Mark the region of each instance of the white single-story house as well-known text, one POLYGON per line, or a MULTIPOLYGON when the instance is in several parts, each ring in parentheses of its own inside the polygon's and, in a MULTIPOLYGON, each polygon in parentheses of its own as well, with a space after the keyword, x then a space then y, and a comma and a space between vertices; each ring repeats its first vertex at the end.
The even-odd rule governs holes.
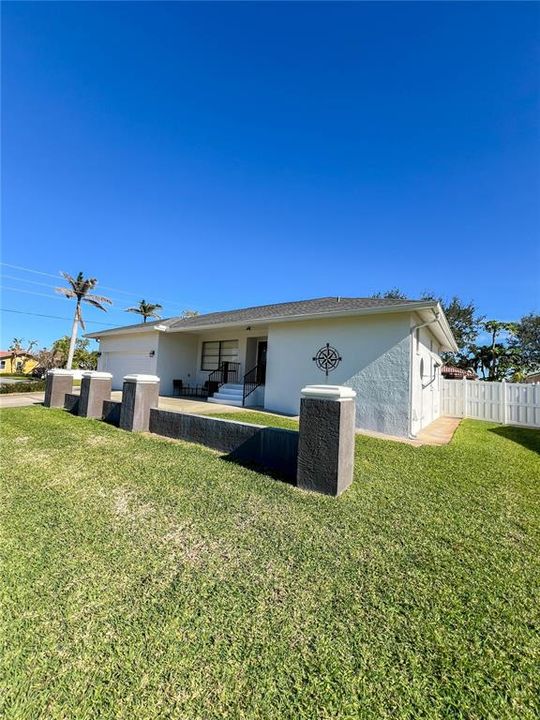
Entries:
POLYGON ((121 389, 124 375, 135 373, 150 373, 160 377, 160 394, 207 392, 209 401, 249 406, 261 406, 270 411, 294 415, 299 413, 300 391, 306 384, 345 384, 357 391, 357 427, 399 436, 413 436, 440 415, 440 352, 457 350, 456 343, 442 309, 437 301, 408 301, 389 299, 326 297, 317 299, 268 305, 121 327, 86 335, 100 342, 99 370, 113 373, 113 389, 121 389))

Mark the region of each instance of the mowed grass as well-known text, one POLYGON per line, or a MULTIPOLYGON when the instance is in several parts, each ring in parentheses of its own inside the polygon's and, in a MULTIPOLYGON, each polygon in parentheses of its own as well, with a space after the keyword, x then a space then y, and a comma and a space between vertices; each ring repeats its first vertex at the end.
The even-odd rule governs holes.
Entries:
POLYGON ((105 424, 38 407, 2 410, 1 565, 1 665, 0 712, 1 718, 55 719, 272 718, 537 718, 539 669, 540 483, 540 433, 470 421, 462 423, 449 447, 417 447, 358 436, 355 483, 339 500, 308 493, 232 463, 203 447, 146 435, 128 434, 105 424))
POLYGON ((299 424, 298 419, 259 411, 242 410, 237 412, 218 413, 204 413, 208 416, 224 419, 228 419, 251 424, 263 425, 287 429, 298 430, 299 424))

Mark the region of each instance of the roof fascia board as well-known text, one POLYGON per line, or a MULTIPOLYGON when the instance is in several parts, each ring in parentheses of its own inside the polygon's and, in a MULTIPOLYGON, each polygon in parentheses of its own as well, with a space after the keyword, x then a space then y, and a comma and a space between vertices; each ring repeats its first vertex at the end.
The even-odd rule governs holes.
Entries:
MULTIPOLYGON (((429 324, 429 328, 441 343, 445 351, 457 352, 459 348, 456 343, 452 332, 440 303, 436 303, 436 306, 432 306, 430 309, 437 315, 437 322, 432 322, 429 324)), ((422 315, 423 309, 422 308, 416 311, 416 313, 421 322, 429 321, 430 317, 422 315)))
POLYGON ((193 333, 239 327, 247 325, 255 326, 341 317, 346 318, 350 317, 400 313, 420 313, 427 310, 438 313, 438 325, 445 343, 449 350, 457 351, 458 349, 444 313, 439 303, 435 301, 420 301, 416 303, 408 303, 367 308, 357 308, 345 310, 327 311, 278 317, 263 317, 251 320, 245 319, 228 322, 194 325, 183 327, 168 327, 162 330, 151 324, 131 326, 86 334, 85 337, 95 339, 111 336, 145 332, 182 333, 193 333))
POLYGON ((265 317, 257 318, 252 320, 246 319, 239 321, 216 323, 205 325, 195 325, 187 327, 170 327, 167 331, 168 333, 181 332, 196 332, 229 327, 240 327, 244 325, 249 325, 253 326, 262 325, 267 325, 279 323, 340 317, 350 317, 377 314, 387 314, 407 312, 411 313, 423 309, 433 309, 437 304, 432 301, 428 301, 413 304, 411 303, 391 306, 387 306, 368 308, 359 308, 344 310, 330 311, 323 311, 316 313, 283 316, 281 317, 265 317))
POLYGON ((102 331, 97 331, 93 333, 89 333, 84 335, 85 338, 98 339, 101 337, 106 336, 124 334, 130 334, 144 332, 161 332, 150 324, 144 325, 135 325, 131 327, 111 328, 113 329, 102 331))

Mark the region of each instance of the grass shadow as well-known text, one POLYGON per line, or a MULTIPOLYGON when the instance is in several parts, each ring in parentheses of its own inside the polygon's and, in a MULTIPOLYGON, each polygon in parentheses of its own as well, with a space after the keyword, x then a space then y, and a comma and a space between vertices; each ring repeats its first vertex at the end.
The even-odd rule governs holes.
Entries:
POLYGON ((292 475, 289 471, 284 471, 269 467, 256 461, 241 458, 233 453, 221 456, 220 460, 239 466, 245 469, 250 470, 259 474, 264 475, 272 479, 292 486, 296 486, 296 474, 292 475))
POLYGON ((488 431, 517 443, 521 445, 527 449, 540 454, 540 430, 536 429, 504 425, 503 425, 498 427, 492 428, 488 431))

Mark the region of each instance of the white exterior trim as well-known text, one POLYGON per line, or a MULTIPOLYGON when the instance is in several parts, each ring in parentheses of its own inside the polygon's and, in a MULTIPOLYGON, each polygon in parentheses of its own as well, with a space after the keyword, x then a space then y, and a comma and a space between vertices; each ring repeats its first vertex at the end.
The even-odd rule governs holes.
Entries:
POLYGON ((160 382, 160 378, 154 375, 140 374, 131 374, 123 377, 124 382, 134 383, 139 384, 155 384, 160 382))
POLYGON ((349 387, 336 385, 309 385, 301 389, 301 396, 305 398, 332 400, 349 400, 356 397, 356 392, 349 387))

